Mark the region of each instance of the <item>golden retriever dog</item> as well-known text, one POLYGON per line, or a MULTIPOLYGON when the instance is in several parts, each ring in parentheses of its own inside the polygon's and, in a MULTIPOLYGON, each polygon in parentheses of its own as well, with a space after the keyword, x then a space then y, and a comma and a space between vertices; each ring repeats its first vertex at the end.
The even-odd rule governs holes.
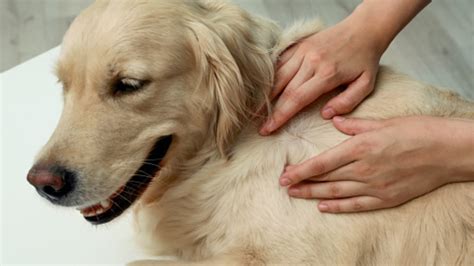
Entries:
MULTIPOLYGON (((319 110, 330 95, 324 97, 302 112, 280 131, 269 137, 260 137, 258 128, 263 119, 255 115, 262 106, 266 106, 273 81, 274 66, 279 54, 297 41, 321 30, 317 22, 305 23, 283 30, 270 21, 256 17, 227 2, 198 0, 148 0, 126 1, 99 0, 79 15, 65 35, 56 73, 64 88, 64 111, 55 132, 39 154, 27 177, 40 194, 55 204, 79 208, 87 221, 96 224, 108 223, 133 205, 138 240, 153 254, 175 256, 181 262, 211 264, 270 264, 274 263, 335 265, 346 264, 369 265, 474 265, 474 183, 451 184, 396 208, 353 214, 325 214, 317 211, 314 200, 295 199, 288 196, 286 189, 279 186, 278 179, 286 165, 299 163, 349 138, 320 117, 319 110)), ((474 119, 474 105, 449 92, 442 91, 382 67, 373 94, 349 116, 378 119, 421 114, 474 119)))

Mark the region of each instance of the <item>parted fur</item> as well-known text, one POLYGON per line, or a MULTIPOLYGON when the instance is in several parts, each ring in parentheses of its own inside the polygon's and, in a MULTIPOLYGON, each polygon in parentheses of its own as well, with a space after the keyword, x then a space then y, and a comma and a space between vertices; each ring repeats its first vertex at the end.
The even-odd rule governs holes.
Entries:
MULTIPOLYGON (((65 38, 58 71, 66 86, 65 111, 57 130, 40 155, 39 160, 53 157, 60 151, 62 161, 81 170, 83 181, 79 185, 89 199, 101 199, 121 186, 138 166, 156 137, 169 134, 175 136, 172 146, 165 159, 164 167, 135 207, 137 238, 152 254, 176 256, 180 262, 239 264, 298 263, 328 265, 421 265, 430 264, 453 265, 474 265, 474 183, 451 184, 396 208, 356 214, 324 214, 317 211, 315 201, 289 198, 285 189, 279 186, 278 179, 285 165, 299 163, 339 143, 348 138, 319 116, 319 110, 330 95, 324 97, 302 112, 280 131, 269 137, 260 137, 256 131, 261 120, 256 115, 259 108, 266 105, 273 81, 274 65, 280 53, 294 43, 322 29, 319 22, 303 22, 283 31, 273 23, 249 14, 230 3, 219 1, 164 1, 159 0, 115 1, 99 0, 77 18, 65 38), (111 71, 127 75, 147 77, 151 82, 147 89, 112 101, 100 88, 107 88, 111 71)), ((362 118, 385 118, 420 114, 474 119, 474 105, 449 92, 439 90, 383 67, 378 76, 375 92, 350 115, 362 118)), ((148 261, 143 264, 154 264, 159 262, 148 261)))

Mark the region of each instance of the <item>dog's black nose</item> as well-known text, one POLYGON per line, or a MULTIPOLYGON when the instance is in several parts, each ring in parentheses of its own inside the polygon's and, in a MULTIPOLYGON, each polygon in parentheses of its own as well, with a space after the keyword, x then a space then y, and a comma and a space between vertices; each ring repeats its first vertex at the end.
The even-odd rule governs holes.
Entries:
POLYGON ((37 165, 31 168, 27 176, 27 181, 31 184, 37 189, 38 193, 52 201, 56 201, 67 195, 68 193, 72 191, 75 183, 76 177, 75 173, 61 166, 55 165, 37 165))

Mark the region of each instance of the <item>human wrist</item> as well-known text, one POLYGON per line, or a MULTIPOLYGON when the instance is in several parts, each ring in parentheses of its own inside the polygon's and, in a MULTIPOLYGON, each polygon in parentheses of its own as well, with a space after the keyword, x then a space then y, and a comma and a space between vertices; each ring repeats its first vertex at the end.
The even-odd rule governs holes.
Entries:
POLYGON ((354 27, 364 35, 370 38, 374 48, 381 56, 399 32, 431 1, 429 0, 403 0, 391 1, 369 0, 365 0, 359 4, 349 17, 346 19, 348 23, 354 27))
POLYGON ((474 121, 470 121, 468 122, 466 121, 463 123, 468 124, 465 129, 463 135, 466 135, 461 140, 460 146, 464 149, 456 156, 462 157, 460 158, 459 173, 459 182, 466 181, 474 181, 474 132, 474 121), (471 134, 466 134, 466 132, 471 132, 471 134))
POLYGON ((355 35, 363 37, 370 46, 369 48, 374 52, 375 52, 380 58, 390 44, 393 39, 395 38, 396 34, 394 29, 392 29, 390 25, 380 25, 379 19, 376 14, 378 14, 374 7, 368 4, 364 1, 358 5, 351 15, 346 18, 343 22, 353 31, 355 35))
POLYGON ((447 183, 459 182, 474 181, 474 134, 470 134, 467 132, 474 132, 474 121, 468 120, 459 120, 453 119, 452 122, 453 126, 449 127, 449 136, 444 138, 446 147, 450 147, 450 152, 449 152, 445 162, 447 167, 450 167, 452 174, 448 177, 447 183))

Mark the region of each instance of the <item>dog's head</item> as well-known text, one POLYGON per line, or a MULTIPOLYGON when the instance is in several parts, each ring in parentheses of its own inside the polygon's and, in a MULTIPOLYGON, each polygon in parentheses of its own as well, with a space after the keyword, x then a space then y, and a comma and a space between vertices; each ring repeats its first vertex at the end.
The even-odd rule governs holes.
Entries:
POLYGON ((159 179, 163 172, 171 173, 203 147, 216 150, 217 155, 226 156, 241 125, 265 99, 273 79, 273 66, 268 49, 275 44, 276 28, 272 24, 257 20, 236 7, 216 1, 169 1, 163 0, 111 1, 99 0, 81 14, 74 22, 64 37, 61 54, 57 67, 57 75, 64 89, 64 109, 56 130, 38 156, 35 164, 28 174, 28 181, 35 186, 39 193, 55 204, 78 207, 89 222, 100 224, 107 222, 118 216, 138 198, 154 179, 159 179))

